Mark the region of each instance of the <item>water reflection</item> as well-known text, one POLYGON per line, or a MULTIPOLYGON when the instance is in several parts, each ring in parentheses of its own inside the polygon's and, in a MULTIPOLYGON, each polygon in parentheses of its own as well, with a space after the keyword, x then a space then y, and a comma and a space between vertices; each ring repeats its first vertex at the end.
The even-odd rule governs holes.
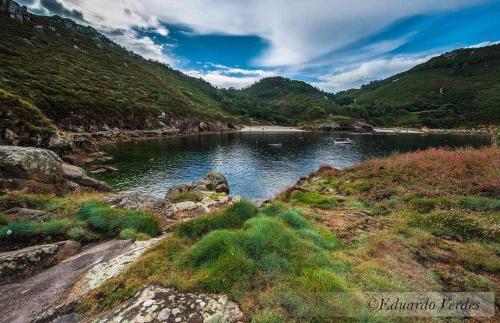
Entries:
POLYGON ((106 151, 115 157, 112 165, 120 169, 119 173, 98 175, 99 179, 106 180, 117 190, 131 190, 163 197, 167 189, 176 184, 197 180, 210 171, 221 171, 228 179, 232 194, 259 201, 269 198, 285 187, 296 182, 299 177, 317 169, 320 164, 329 164, 338 168, 344 168, 372 157, 382 157, 397 151, 403 152, 434 147, 460 147, 467 146, 478 147, 489 144, 487 138, 458 135, 437 135, 399 134, 369 135, 349 135, 354 141, 354 145, 341 145, 333 143, 336 135, 330 134, 300 133, 274 133, 270 134, 248 133, 233 133, 212 135, 148 140, 135 143, 131 142, 104 147, 106 151), (281 147, 269 146, 281 142, 281 147))

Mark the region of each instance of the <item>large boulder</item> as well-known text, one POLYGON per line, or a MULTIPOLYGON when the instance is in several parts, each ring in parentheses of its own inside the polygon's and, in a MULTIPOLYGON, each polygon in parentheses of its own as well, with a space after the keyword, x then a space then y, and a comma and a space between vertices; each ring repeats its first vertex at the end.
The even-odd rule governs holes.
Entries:
POLYGON ((43 149, 28 147, 0 146, 0 187, 6 189, 14 189, 29 188, 33 191, 47 193, 53 192, 61 194, 71 190, 71 186, 63 175, 62 168, 62 162, 54 152, 43 149))
POLYGON ((229 194, 229 185, 227 180, 223 174, 216 172, 213 172, 209 173, 204 177, 202 181, 205 185, 208 191, 214 191, 218 193, 224 193, 229 194))
POLYGON ((88 189, 107 192, 112 190, 108 184, 85 176, 85 172, 82 168, 64 163, 53 151, 38 148, 28 147, 0 146, 0 189, 27 189, 32 192, 41 193, 53 193, 61 195, 80 188, 88 189))

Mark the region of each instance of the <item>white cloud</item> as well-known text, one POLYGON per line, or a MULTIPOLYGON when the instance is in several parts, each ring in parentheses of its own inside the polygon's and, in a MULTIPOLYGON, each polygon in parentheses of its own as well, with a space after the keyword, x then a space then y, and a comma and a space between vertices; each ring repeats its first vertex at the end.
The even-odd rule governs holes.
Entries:
POLYGON ((313 59, 377 32, 396 20, 413 15, 452 10, 468 5, 476 4, 488 0, 422 0, 416 1, 382 0, 373 1, 361 0, 350 0, 348 4, 342 0, 310 0, 306 1, 296 0, 249 0, 245 1, 223 0, 123 0, 119 1, 109 0, 63 0, 69 7, 79 9, 90 23, 109 28, 161 28, 160 21, 189 26, 197 33, 205 34, 218 33, 241 35, 257 35, 267 40, 270 46, 261 56, 255 59, 255 64, 270 67, 304 64, 313 59))
POLYGON ((347 89, 360 87, 361 85, 374 80, 383 79, 406 70, 407 70, 416 65, 424 62, 431 58, 433 55, 425 54, 427 55, 415 56, 398 56, 391 58, 380 58, 364 62, 352 68, 318 77, 319 82, 315 82, 312 84, 328 91, 338 91, 347 89))
POLYGON ((210 63, 205 66, 216 68, 214 70, 204 71, 193 70, 183 71, 187 74, 191 76, 203 79, 218 87, 227 88, 231 87, 238 88, 242 88, 250 85, 256 82, 262 78, 276 75, 273 71, 253 70, 230 67, 218 64, 212 64, 210 63))

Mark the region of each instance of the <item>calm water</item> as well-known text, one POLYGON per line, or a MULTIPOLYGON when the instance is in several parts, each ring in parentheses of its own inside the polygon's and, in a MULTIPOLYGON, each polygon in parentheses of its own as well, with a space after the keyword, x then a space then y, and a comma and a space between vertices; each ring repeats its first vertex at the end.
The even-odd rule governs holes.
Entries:
POLYGON ((218 171, 224 174, 229 181, 231 194, 258 201, 269 198, 287 186, 296 182, 300 176, 306 175, 318 168, 320 164, 329 164, 338 168, 344 168, 369 158, 385 156, 396 151, 404 152, 434 147, 460 147, 467 146, 478 147, 489 144, 488 138, 457 135, 428 135, 424 136, 415 134, 360 135, 349 134, 354 141, 354 145, 339 145, 334 143, 335 134, 297 133, 232 133, 222 134, 140 141, 136 143, 120 143, 103 149, 116 158, 109 165, 119 168, 120 173, 96 175, 98 178, 106 181, 119 191, 134 191, 162 197, 171 186, 181 183, 198 180, 211 171, 218 171), (282 143, 282 147, 271 147, 269 143, 282 143))

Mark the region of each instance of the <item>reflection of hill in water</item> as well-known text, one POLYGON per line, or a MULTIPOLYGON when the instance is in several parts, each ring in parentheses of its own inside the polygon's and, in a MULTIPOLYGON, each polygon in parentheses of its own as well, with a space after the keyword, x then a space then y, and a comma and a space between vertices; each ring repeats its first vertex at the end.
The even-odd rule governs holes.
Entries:
POLYGON ((402 152, 441 146, 455 147, 487 145, 487 138, 453 135, 431 135, 423 136, 415 134, 359 135, 347 135, 354 141, 354 145, 335 145, 334 140, 338 135, 334 134, 298 133, 237 133, 173 138, 123 143, 104 148, 115 157, 112 165, 120 169, 119 173, 99 175, 99 178, 108 181, 118 190, 132 190, 159 196, 163 196, 167 189, 176 184, 197 180, 212 170, 222 172, 228 179, 232 194, 256 200, 263 200, 269 198, 287 186, 296 182, 298 178, 318 168, 320 164, 329 164, 339 168, 347 167, 367 158, 385 156, 396 151, 402 152), (281 147, 270 146, 271 143, 282 143, 281 147))

